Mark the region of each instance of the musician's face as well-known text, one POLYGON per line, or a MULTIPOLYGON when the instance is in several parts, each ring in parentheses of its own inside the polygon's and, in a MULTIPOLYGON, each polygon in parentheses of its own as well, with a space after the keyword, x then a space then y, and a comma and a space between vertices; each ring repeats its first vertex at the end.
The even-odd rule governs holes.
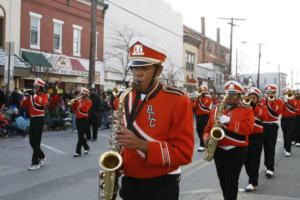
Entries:
MULTIPOLYGON (((156 66, 152 65, 147 66, 133 67, 132 66, 133 79, 136 84, 137 90, 141 92, 146 92, 150 84, 152 79, 153 79, 153 74, 154 76, 156 66)), ((159 67, 156 73, 155 77, 158 77, 160 74, 162 69, 163 68, 159 67)))
POLYGON ((226 103, 230 105, 233 105, 238 103, 240 99, 240 94, 236 93, 232 93, 234 94, 228 94, 227 98, 226 99, 226 103))
POLYGON ((255 94, 250 94, 249 97, 252 103, 253 102, 255 104, 259 103, 258 102, 258 96, 255 94))

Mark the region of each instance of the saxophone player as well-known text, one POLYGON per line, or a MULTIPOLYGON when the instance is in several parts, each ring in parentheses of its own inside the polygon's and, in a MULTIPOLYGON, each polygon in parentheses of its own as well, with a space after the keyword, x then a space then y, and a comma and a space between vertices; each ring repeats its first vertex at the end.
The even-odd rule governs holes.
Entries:
POLYGON ((123 148, 123 153, 122 151, 124 175, 122 179, 122 185, 120 189, 120 197, 125 200, 139 200, 143 199, 152 200, 164 199, 177 200, 179 196, 180 166, 191 163, 194 146, 194 141, 192 111, 192 106, 187 96, 179 89, 165 85, 159 82, 158 78, 162 71, 163 63, 166 58, 166 53, 157 45, 144 40, 133 40, 133 45, 130 46, 129 55, 129 65, 132 71, 135 86, 125 98, 123 118, 124 124, 124 129, 118 131, 117 141, 123 148))
POLYGON ((295 127, 295 119, 297 106, 297 102, 294 95, 292 90, 289 88, 285 88, 283 91, 283 105, 281 121, 281 126, 283 134, 284 143, 285 155, 287 157, 291 156, 291 148, 293 132, 295 127))
POLYGON ((208 87, 204 85, 201 85, 198 91, 198 95, 199 95, 194 102, 194 109, 196 117, 196 129, 199 137, 200 143, 198 150, 198 152, 203 151, 205 150, 204 146, 203 137, 203 132, 206 125, 208 121, 210 112, 211 110, 213 101, 211 97, 208 92, 208 87))
MULTIPOLYGON (((235 81, 230 81, 225 84, 225 91, 226 95, 225 102, 225 106, 218 120, 222 124, 221 127, 225 133, 225 137, 219 141, 214 155, 214 159, 218 176, 224 199, 227 200, 236 200, 237 198, 239 176, 247 155, 248 135, 252 132, 254 124, 254 115, 252 110, 241 102, 241 95, 244 89, 241 84, 235 81)), ((204 132, 204 142, 208 141, 211 129, 213 128, 214 121, 216 113, 216 108, 214 108, 210 115, 209 121, 204 132)))
POLYGON ((273 84, 268 84, 265 86, 266 98, 262 99, 262 104, 266 106, 267 108, 267 117, 265 121, 263 126, 264 130, 264 155, 265 173, 266 177, 271 178, 274 176, 274 168, 275 152, 275 148, 278 134, 279 122, 279 115, 281 115, 282 111, 282 102, 280 99, 276 99, 276 92, 277 86, 273 84))
POLYGON ((249 137, 249 144, 248 149, 247 158, 245 162, 245 166, 246 172, 249 178, 248 180, 248 184, 245 189, 246 192, 251 192, 255 191, 258 184, 259 172, 260 163, 261 155, 263 144, 263 120, 264 122, 267 116, 267 110, 265 106, 260 104, 259 102, 261 98, 261 92, 258 88, 254 87, 252 87, 247 92, 250 99, 250 105, 254 113, 255 119, 254 128, 252 132, 249 137))

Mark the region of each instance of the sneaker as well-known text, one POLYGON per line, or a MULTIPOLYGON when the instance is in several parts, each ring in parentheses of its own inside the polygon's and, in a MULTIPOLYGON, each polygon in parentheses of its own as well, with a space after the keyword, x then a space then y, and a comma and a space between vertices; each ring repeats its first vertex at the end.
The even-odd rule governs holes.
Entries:
POLYGON ((87 149, 83 151, 83 154, 86 154, 84 155, 88 154, 89 150, 90 149, 87 149))
POLYGON ((45 165, 46 157, 42 158, 44 159, 41 159, 39 163, 41 167, 45 165))
POLYGON ((253 184, 248 184, 246 188, 245 189, 246 192, 254 192, 256 190, 255 186, 251 185, 253 184))
POLYGON ((297 142, 296 145, 296 147, 300 147, 300 143, 297 142))
POLYGON ((285 155, 286 157, 290 157, 291 155, 291 153, 286 151, 285 150, 285 155))
POLYGON ((274 172, 270 170, 267 170, 265 174, 266 177, 268 178, 272 178, 274 176, 274 172))
POLYGON ((200 147, 196 150, 199 152, 205 151, 205 148, 201 146, 198 146, 200 147))
POLYGON ((27 169, 30 170, 35 170, 40 168, 40 164, 36 164, 38 165, 32 165, 27 169))
POLYGON ((80 157, 81 155, 82 154, 75 153, 74 152, 73 157, 80 157))
POLYGON ((291 144, 294 145, 295 145, 295 141, 292 141, 291 144))

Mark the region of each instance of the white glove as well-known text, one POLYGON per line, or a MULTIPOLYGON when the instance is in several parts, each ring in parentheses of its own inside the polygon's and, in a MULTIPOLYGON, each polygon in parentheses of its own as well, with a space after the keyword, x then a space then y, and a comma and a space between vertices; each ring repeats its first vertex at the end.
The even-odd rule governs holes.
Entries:
POLYGON ((219 118, 219 122, 222 124, 228 124, 230 121, 230 117, 227 116, 227 115, 223 115, 219 118))
POLYGON ((285 96, 284 98, 284 102, 288 103, 286 102, 288 102, 288 98, 285 96))

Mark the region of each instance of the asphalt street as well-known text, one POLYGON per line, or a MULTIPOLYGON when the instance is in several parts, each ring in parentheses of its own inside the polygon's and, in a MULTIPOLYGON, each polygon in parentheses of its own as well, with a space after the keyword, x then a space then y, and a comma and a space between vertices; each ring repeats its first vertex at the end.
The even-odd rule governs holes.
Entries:
MULTIPOLYGON (((99 173, 98 161, 99 155, 107 149, 107 147, 110 130, 99 131, 99 136, 97 141, 89 143, 91 150, 88 155, 84 155, 78 158, 73 158, 77 139, 77 134, 69 131, 51 132, 43 133, 42 148, 47 156, 46 165, 40 169, 35 171, 28 171, 27 168, 30 164, 32 151, 27 138, 17 137, 0 139, 0 199, 3 200, 98 200, 98 171, 99 173)), ((289 158, 284 157, 282 148, 283 144, 280 132, 277 144, 276 165, 275 177, 270 180, 265 178, 262 171, 264 166, 261 166, 261 174, 257 191, 253 194, 241 192, 239 194, 238 199, 249 200, 293 200, 300 199, 300 148, 293 147, 293 155, 289 158)), ((195 151, 194 158, 192 163, 182 168, 182 172, 180 200, 218 200, 222 198, 214 164, 203 161, 203 153, 199 153, 195 151)), ((247 177, 243 169, 240 180, 240 188, 244 188, 247 184, 247 177)))

